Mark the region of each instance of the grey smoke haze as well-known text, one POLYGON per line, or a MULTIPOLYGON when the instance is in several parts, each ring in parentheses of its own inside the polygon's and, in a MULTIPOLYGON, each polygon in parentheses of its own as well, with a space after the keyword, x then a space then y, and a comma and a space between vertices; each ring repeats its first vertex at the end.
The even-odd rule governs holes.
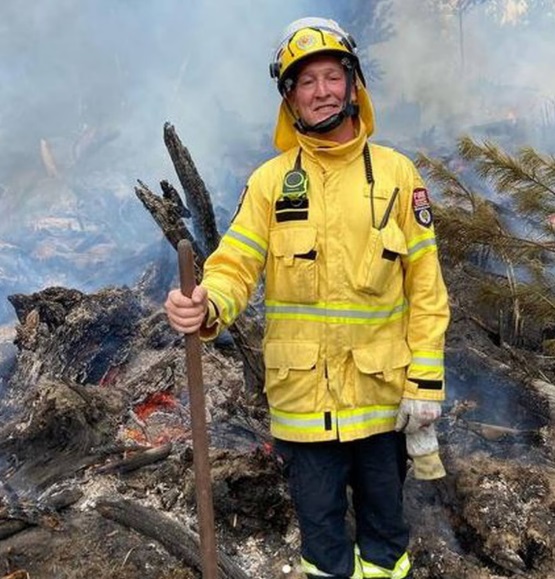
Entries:
MULTIPOLYGON (((6 257, 5 238, 11 243, 19 225, 53 213, 77 190, 88 212, 94 212, 93 198, 109 189, 117 199, 128 199, 128 207, 118 240, 124 254, 128 241, 139 239, 141 244, 154 243, 161 234, 134 197, 133 186, 138 177, 156 189, 158 181, 165 178, 178 183, 162 140, 162 123, 170 121, 189 148, 217 203, 232 210, 245 177, 262 159, 272 154, 271 135, 279 100, 267 68, 272 49, 283 27, 295 18, 310 15, 326 15, 344 23, 361 0, 89 0, 0 0, 0 215, 0 258, 6 257), (81 166, 75 163, 92 130, 108 141, 81 166), (40 153, 41 140, 48 142, 61 176, 57 179, 48 178, 40 153)), ((377 112, 377 140, 392 142, 409 151, 421 147, 421 135, 435 126, 439 145, 450 146, 459 133, 479 124, 517 117, 527 122, 523 138, 553 151, 554 137, 538 141, 539 126, 546 117, 554 124, 555 77, 551 74, 553 47, 553 20, 538 19, 527 26, 499 26, 482 7, 471 10, 464 18, 464 68, 461 60, 458 21, 454 16, 438 18, 426 12, 424 0, 393 0, 392 22, 395 36, 379 45, 366 36, 357 38, 362 55, 380 60, 384 78, 370 85, 377 112)), ((65 283, 91 290, 94 282, 81 283, 77 276, 60 276, 58 272, 21 287, 16 284, 9 291, 36 291, 47 283, 65 283)), ((1 301, 9 290, 0 287, 1 301)), ((98 277, 99 285, 111 279, 98 277)), ((117 259, 110 252, 104 259, 117 259)))

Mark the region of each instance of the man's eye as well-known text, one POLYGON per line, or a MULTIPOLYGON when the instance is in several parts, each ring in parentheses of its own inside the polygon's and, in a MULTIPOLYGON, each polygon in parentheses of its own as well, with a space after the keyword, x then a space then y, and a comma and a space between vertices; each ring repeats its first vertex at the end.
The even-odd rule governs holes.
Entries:
POLYGON ((301 78, 298 83, 299 85, 304 86, 309 86, 315 81, 311 78, 301 78))

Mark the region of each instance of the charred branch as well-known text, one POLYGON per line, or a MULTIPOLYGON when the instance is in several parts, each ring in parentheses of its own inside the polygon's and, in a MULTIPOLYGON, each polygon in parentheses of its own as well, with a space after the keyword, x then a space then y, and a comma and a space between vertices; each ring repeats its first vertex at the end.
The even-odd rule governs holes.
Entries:
MULTIPOLYGON (((116 501, 104 498, 98 501, 96 508, 101 515, 134 530, 155 540, 161 544, 172 554, 184 562, 190 567, 200 571, 202 568, 199 539, 197 535, 183 525, 163 514, 139 504, 125 500, 116 501)), ((248 579, 247 575, 224 553, 220 551, 218 555, 218 579, 248 579)))
POLYGON ((142 181, 138 180, 139 186, 135 187, 135 191, 137 196, 144 206, 149 212, 171 245, 176 249, 179 241, 183 239, 187 239, 192 243, 195 248, 195 253, 199 253, 198 247, 187 227, 182 221, 189 213, 183 205, 175 189, 165 181, 160 182, 163 190, 163 196, 160 197, 152 192, 142 181), (176 194, 180 203, 176 203, 176 194))
POLYGON ((204 182, 199 174, 188 150, 182 143, 177 134, 173 125, 165 122, 164 129, 164 141, 184 191, 186 201, 191 213, 194 231, 201 247, 205 258, 217 248, 220 238, 217 229, 215 215, 209 193, 204 182))
POLYGON ((112 460, 109 464, 99 467, 96 472, 103 474, 116 473, 122 474, 134 471, 140 468, 163 460, 169 456, 173 447, 172 443, 168 443, 161 446, 137 452, 124 458, 112 460))

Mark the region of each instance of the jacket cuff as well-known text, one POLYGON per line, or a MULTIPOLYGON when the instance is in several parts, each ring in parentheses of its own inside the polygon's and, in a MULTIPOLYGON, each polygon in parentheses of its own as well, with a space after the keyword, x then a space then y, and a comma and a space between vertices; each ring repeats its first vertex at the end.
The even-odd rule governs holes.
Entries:
POLYGON ((209 341, 214 339, 218 336, 222 329, 222 325, 219 319, 219 313, 216 305, 209 298, 208 303, 208 310, 202 325, 199 330, 199 336, 202 341, 209 341))
POLYGON ((403 397, 406 398, 420 400, 443 401, 445 398, 445 393, 444 382, 441 380, 426 380, 414 378, 406 379, 403 392, 403 397))

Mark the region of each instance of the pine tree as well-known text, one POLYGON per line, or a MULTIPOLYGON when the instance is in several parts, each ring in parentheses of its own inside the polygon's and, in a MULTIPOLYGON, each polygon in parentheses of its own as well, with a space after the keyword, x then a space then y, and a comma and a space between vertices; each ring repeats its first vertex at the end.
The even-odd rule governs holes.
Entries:
POLYGON ((500 340, 520 344, 525 324, 529 328, 555 329, 555 289, 553 268, 555 264, 555 157, 541 154, 529 147, 522 148, 512 155, 489 140, 479 144, 467 136, 458 141, 458 157, 446 161, 420 154, 417 159, 418 166, 424 170, 431 182, 438 184, 443 202, 435 208, 436 226, 445 258, 454 264, 473 263, 484 272, 477 295, 480 303, 498 311, 499 319, 509 316, 510 321, 510 335, 505 337, 499 324, 500 340), (491 201, 497 195, 500 202, 491 201))

